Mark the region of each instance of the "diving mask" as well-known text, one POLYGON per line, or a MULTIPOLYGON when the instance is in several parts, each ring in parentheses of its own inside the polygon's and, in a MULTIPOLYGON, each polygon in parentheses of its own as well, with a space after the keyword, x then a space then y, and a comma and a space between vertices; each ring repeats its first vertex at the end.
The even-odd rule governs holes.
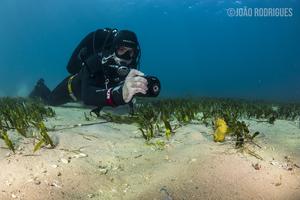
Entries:
POLYGON ((133 49, 129 47, 122 46, 118 48, 117 48, 115 52, 116 56, 121 59, 126 60, 132 60, 134 58, 135 54, 135 53, 134 49, 133 49))

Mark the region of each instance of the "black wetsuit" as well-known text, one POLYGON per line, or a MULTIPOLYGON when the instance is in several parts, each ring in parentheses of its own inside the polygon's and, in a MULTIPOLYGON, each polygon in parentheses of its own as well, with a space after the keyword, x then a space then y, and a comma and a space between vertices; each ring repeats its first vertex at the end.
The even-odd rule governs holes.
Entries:
POLYGON ((99 58, 97 63, 93 65, 84 65, 89 58, 96 54, 98 55, 109 49, 113 39, 112 30, 106 29, 102 29, 89 33, 79 44, 74 51, 68 63, 67 68, 68 71, 71 75, 67 77, 52 91, 44 84, 42 80, 38 82, 33 91, 31 92, 30 97, 38 97, 45 101, 45 103, 55 106, 75 101, 71 96, 68 87, 69 77, 74 76, 71 82, 72 91, 77 100, 83 102, 84 104, 98 107, 111 106, 117 106, 125 104, 122 94, 122 82, 116 82, 112 80, 105 74, 101 65, 101 61, 99 58))

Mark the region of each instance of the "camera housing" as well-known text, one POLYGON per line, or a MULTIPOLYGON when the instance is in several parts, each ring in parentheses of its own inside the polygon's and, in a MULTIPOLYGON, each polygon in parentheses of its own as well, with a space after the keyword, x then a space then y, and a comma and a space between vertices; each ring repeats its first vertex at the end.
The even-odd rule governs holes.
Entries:
POLYGON ((157 77, 153 76, 142 76, 147 80, 148 84, 148 89, 146 94, 138 93, 134 96, 143 97, 157 97, 159 94, 161 89, 161 85, 159 79, 157 77))

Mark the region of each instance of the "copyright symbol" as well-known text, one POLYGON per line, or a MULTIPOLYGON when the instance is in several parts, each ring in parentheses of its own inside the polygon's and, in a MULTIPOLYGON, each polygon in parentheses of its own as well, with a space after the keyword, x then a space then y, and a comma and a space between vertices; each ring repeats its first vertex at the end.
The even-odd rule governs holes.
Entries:
POLYGON ((230 17, 234 17, 236 13, 234 8, 228 8, 227 11, 227 15, 230 17))

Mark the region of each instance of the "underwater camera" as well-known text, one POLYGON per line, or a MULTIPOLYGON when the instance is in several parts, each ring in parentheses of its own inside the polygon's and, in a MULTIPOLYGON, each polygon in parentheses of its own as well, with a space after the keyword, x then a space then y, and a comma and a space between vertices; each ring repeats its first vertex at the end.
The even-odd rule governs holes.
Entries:
MULTIPOLYGON (((130 71, 131 67, 130 67, 108 63, 105 63, 107 64, 101 66, 106 66, 102 69, 115 81, 118 82, 125 79, 125 78, 128 74, 130 71)), ((148 85, 148 89, 146 94, 138 93, 134 96, 143 97, 157 97, 159 94, 161 89, 161 85, 159 79, 157 78, 158 77, 146 75, 148 76, 142 76, 147 79, 148 85)), ((84 63, 88 68, 91 72, 97 71, 99 68, 99 66, 102 61, 99 60, 99 56, 98 54, 94 54, 94 55, 89 57, 84 63)), ((112 59, 111 62, 113 62, 112 59)))
MULTIPOLYGON (((148 76, 141 76, 143 77, 147 80, 148 84, 148 89, 146 94, 139 93, 135 95, 137 96, 142 97, 157 97, 159 94, 161 89, 161 85, 159 80, 157 77, 153 76, 148 76)), ((130 70, 130 68, 125 66, 113 65, 108 65, 110 68, 110 75, 111 73, 112 77, 116 77, 115 80, 117 80, 125 78, 128 74, 130 70)))
MULTIPOLYGON (((143 97, 157 97, 159 94, 161 89, 161 85, 159 79, 157 78, 158 77, 146 75, 148 76, 141 76, 143 77, 147 80, 148 84, 148 89, 146 94, 139 93, 134 96, 143 97)), ((128 67, 120 65, 108 65, 110 72, 110 73, 113 77, 117 77, 116 80, 118 80, 123 77, 124 78, 127 76, 130 71, 130 67, 128 67)))
POLYGON ((142 76, 147 80, 148 84, 148 89, 146 94, 139 93, 134 96, 143 97, 157 97, 159 94, 161 89, 161 85, 159 79, 157 77, 153 76, 142 76))

